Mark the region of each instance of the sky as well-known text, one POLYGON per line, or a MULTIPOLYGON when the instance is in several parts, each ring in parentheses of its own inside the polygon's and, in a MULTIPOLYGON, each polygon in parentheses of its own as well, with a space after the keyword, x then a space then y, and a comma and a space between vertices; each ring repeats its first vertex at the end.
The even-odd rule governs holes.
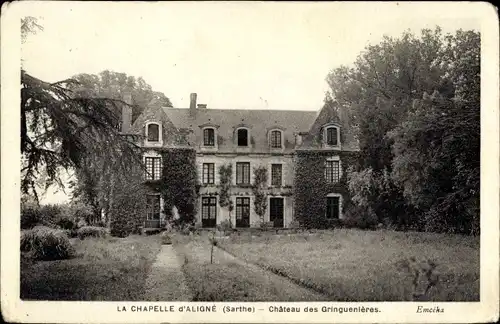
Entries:
MULTIPOLYGON (((30 36, 22 48, 23 67, 31 74, 45 81, 58 81, 80 73, 96 74, 106 69, 143 78, 156 91, 163 92, 177 108, 189 107, 189 93, 198 93, 198 102, 207 104, 209 108, 317 110, 321 108, 325 93, 328 89, 325 79, 329 71, 342 65, 351 65, 365 46, 379 42, 384 35, 397 37, 407 29, 417 34, 422 28, 434 28, 438 24, 445 32, 453 32, 459 28, 479 30, 480 25, 468 3, 346 3, 306 2, 282 3, 238 2, 230 3, 202 2, 198 3, 112 2, 99 3, 33 2, 23 10, 23 14, 37 17, 44 30, 30 36)), ((46 199, 57 201, 56 194, 46 199)))

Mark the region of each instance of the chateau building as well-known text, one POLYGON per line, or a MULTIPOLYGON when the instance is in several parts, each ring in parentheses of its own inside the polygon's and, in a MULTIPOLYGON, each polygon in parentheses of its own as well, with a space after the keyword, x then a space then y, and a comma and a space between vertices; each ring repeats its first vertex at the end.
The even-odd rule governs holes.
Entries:
MULTIPOLYGON (((258 227, 263 219, 255 212, 252 187, 255 182, 255 168, 265 168, 267 175, 267 183, 263 185, 268 207, 263 217, 265 222, 274 227, 283 228, 289 227, 296 217, 295 202, 298 193, 294 191, 297 156, 302 153, 319 152, 324 155, 322 181, 332 184, 338 183, 348 166, 343 160, 343 155, 358 152, 358 146, 350 131, 347 118, 340 116, 333 106, 326 105, 319 111, 213 109, 197 102, 197 93, 191 93, 189 108, 161 107, 153 100, 132 124, 130 107, 125 107, 122 114, 122 133, 142 134, 140 143, 146 168, 145 180, 156 180, 162 178, 162 149, 175 148, 193 148, 196 152, 196 164, 198 180, 198 191, 196 219, 204 227, 213 227, 228 219, 234 228, 258 227), (219 168, 231 166, 229 197, 233 206, 232 211, 220 205, 221 176, 219 168)), ((161 194, 154 193, 147 197, 148 205, 144 226, 150 228, 163 226, 165 219, 161 194)), ((323 199, 326 219, 342 219, 343 193, 330 191, 323 199)), ((131 103, 131 96, 124 100, 131 103)))

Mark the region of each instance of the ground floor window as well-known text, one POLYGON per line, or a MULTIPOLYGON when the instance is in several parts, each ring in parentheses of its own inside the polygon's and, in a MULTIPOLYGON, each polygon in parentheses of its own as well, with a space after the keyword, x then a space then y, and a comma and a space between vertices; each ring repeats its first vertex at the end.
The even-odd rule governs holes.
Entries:
POLYGON ((216 225, 216 219, 217 209, 216 211, 217 204, 216 197, 202 197, 202 226, 205 227, 215 227, 216 225))
POLYGON ((336 196, 338 197, 327 197, 327 205, 326 218, 329 219, 339 219, 340 213, 340 197, 336 196))
POLYGON ((236 200, 236 227, 249 227, 250 225, 249 219, 250 217, 250 198, 248 197, 237 197, 236 200))

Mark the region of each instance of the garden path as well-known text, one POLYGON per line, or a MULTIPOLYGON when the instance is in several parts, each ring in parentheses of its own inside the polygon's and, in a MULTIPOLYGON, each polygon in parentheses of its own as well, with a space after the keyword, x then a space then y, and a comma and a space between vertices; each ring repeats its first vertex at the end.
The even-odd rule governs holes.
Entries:
POLYGON ((146 280, 146 286, 144 300, 151 301, 190 301, 192 298, 191 293, 186 283, 179 259, 172 245, 162 245, 161 249, 146 280))

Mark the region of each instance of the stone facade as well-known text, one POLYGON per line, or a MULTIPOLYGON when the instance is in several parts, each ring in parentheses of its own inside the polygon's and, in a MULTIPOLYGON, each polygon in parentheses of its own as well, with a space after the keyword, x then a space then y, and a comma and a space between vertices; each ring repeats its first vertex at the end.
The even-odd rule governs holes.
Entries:
MULTIPOLYGON (((357 151, 357 145, 348 131, 348 122, 337 115, 335 107, 325 106, 320 112, 275 110, 255 110, 213 109, 191 102, 190 108, 182 109, 160 107, 153 101, 135 121, 130 128, 131 132, 143 136, 139 143, 144 149, 144 156, 151 157, 160 156, 154 151, 171 147, 189 147, 196 150, 196 164, 199 186, 196 221, 211 227, 230 219, 232 226, 257 227, 262 223, 254 208, 254 195, 251 187, 254 182, 254 169, 262 166, 266 168, 268 181, 264 190, 267 196, 267 207, 263 222, 271 222, 278 227, 289 227, 295 217, 294 187, 296 162, 298 152, 322 151, 326 157, 337 157, 346 151, 357 151), (228 209, 220 206, 218 197, 221 189, 219 170, 221 166, 232 165, 231 187, 229 193, 234 208, 230 214, 228 209), (336 146, 325 145, 326 129, 334 127, 339 133, 327 136, 338 136, 338 142, 336 146), (242 185, 237 184, 238 164, 246 162, 245 172, 240 164, 240 174, 249 173, 250 183, 242 185), (159 138, 150 135, 148 131, 160 133, 159 138), (241 221, 248 213, 248 224, 241 221), (246 138, 246 145, 241 145, 242 137, 246 138), (214 217, 215 212, 215 219, 209 222, 207 218, 214 217), (211 136, 207 143, 207 133, 211 136), (239 129, 246 129, 241 134, 239 129), (272 183, 273 174, 276 182, 272 183)), ((330 195, 337 195, 342 199, 345 189, 337 192, 329 192, 330 195)), ((340 173, 349 166, 342 163, 340 173)), ((338 215, 342 216, 342 205, 338 215)), ((196 94, 190 99, 196 101, 196 94)), ((162 220, 166 213, 162 211, 162 220)))

